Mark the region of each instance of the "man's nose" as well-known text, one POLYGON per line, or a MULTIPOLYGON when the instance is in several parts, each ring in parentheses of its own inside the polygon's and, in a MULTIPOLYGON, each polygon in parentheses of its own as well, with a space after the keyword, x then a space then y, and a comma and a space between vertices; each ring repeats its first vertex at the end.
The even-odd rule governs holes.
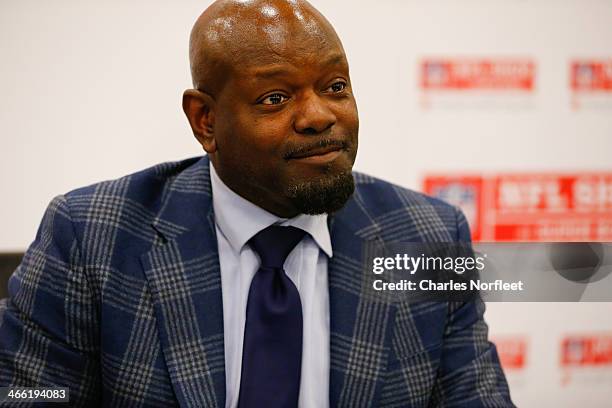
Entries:
POLYGON ((325 101, 325 97, 322 97, 313 92, 303 98, 297 110, 294 125, 296 132, 303 134, 319 134, 328 129, 336 123, 336 117, 325 101))

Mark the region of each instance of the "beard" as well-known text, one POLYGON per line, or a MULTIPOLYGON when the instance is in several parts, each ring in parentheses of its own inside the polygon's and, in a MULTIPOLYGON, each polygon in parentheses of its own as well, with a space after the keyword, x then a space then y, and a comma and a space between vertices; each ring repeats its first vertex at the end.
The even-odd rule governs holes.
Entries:
POLYGON ((354 192, 354 180, 350 170, 331 175, 326 175, 320 179, 292 184, 288 187, 288 196, 295 208, 304 214, 314 215, 326 213, 330 214, 339 210, 343 207, 354 192))

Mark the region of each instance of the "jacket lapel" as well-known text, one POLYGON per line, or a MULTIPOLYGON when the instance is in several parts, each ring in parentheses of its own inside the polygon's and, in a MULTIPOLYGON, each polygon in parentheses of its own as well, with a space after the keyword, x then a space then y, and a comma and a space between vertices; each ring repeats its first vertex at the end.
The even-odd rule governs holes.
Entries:
POLYGON ((330 407, 362 407, 376 406, 382 387, 382 377, 387 365, 395 307, 379 292, 375 294, 371 291, 373 275, 367 268, 367 257, 373 243, 380 242, 378 227, 372 222, 356 190, 354 195, 343 209, 330 218, 330 227, 333 250, 333 256, 328 265, 330 310, 330 407))
POLYGON ((192 406, 225 407, 225 379, 222 301, 220 271, 210 185, 208 157, 204 158, 182 172, 172 181, 167 184, 164 203, 153 227, 162 237, 163 243, 141 256, 141 263, 150 286, 160 335, 160 341, 171 381, 179 403, 183 407, 192 406), (185 225, 186 232, 168 230, 166 221, 171 221, 172 225, 185 225))

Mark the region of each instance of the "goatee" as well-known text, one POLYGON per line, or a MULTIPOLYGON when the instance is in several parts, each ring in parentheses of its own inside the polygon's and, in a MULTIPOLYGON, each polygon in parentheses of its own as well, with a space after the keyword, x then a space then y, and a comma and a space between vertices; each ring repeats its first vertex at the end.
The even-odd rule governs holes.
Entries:
POLYGON ((327 175, 320 179, 294 184, 289 186, 288 195, 292 203, 301 213, 306 214, 314 215, 326 213, 331 214, 341 209, 352 195, 354 191, 354 180, 351 171, 346 171, 333 175, 327 175))

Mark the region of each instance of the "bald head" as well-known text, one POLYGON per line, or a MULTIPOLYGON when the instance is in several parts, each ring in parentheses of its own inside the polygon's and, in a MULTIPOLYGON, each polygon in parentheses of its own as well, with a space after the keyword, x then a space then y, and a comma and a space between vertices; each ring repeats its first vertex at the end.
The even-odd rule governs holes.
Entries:
POLYGON ((193 86, 198 89, 207 93, 214 97, 223 87, 230 76, 239 70, 246 63, 274 63, 276 57, 283 56, 289 46, 293 53, 299 53, 301 49, 326 48, 332 43, 342 49, 341 43, 331 24, 308 2, 300 0, 219 0, 206 9, 195 23, 190 36, 190 62, 193 86))

